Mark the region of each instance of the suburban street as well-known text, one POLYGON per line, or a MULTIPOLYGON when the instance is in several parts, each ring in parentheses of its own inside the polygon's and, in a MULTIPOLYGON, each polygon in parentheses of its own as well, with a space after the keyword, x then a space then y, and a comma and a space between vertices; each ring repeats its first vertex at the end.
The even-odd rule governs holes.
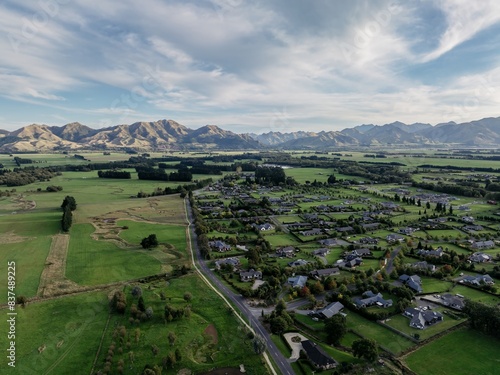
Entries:
POLYGON ((195 258, 200 270, 205 276, 226 298, 232 302, 242 316, 248 319, 249 324, 254 330, 254 331, 264 339, 266 343, 268 352, 271 356, 276 364, 280 373, 284 375, 293 375, 295 374, 287 358, 285 358, 276 346, 271 339, 269 334, 258 319, 252 312, 241 295, 237 295, 220 281, 209 268, 206 261, 201 256, 197 243, 197 236, 194 230, 193 220, 191 208, 189 203, 186 203, 187 214, 189 219, 189 228, 191 236, 192 248, 195 253, 195 258))

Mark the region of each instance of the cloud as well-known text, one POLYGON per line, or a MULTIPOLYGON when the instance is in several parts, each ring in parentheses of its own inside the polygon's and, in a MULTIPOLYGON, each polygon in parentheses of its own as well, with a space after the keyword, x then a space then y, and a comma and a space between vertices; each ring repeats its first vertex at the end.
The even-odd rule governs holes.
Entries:
POLYGON ((445 14, 447 25, 445 32, 441 36, 438 47, 421 57, 421 62, 427 62, 436 59, 458 46, 462 43, 471 39, 480 32, 497 23, 500 21, 500 2, 493 0, 474 1, 460 0, 443 0, 436 2, 436 6, 445 14))
MULTIPOLYGON (((71 2, 52 0, 58 6, 48 13, 36 2, 21 5, 9 0, 0 5, 0 32, 20 42, 13 45, 9 38, 0 39, 3 54, 0 65, 0 100, 33 103, 51 109, 81 115, 83 123, 121 123, 160 116, 195 124, 213 123, 228 127, 268 129, 284 122, 275 120, 286 112, 288 129, 338 129, 364 122, 390 122, 396 119, 403 120, 434 121, 466 98, 468 89, 474 89, 474 70, 474 62, 458 77, 450 68, 446 83, 425 79, 421 75, 407 73, 413 69, 439 63, 440 57, 498 22, 499 9, 494 1, 468 2, 439 1, 435 6, 443 17, 426 18, 431 5, 418 2, 370 1, 353 2, 322 0, 312 2, 301 0, 247 1, 237 0, 186 1, 171 0, 167 2, 158 0, 107 2, 100 0, 76 0, 71 2), (437 31, 434 44, 424 43, 422 33, 409 30, 437 31), (36 28, 31 34, 26 31, 31 22, 36 28), (32 22, 44 12, 43 22, 32 22)), ((473 111, 473 115, 483 115, 492 110, 490 103, 497 97, 492 95, 473 111)), ((485 45, 489 40, 478 40, 478 44, 485 45)))

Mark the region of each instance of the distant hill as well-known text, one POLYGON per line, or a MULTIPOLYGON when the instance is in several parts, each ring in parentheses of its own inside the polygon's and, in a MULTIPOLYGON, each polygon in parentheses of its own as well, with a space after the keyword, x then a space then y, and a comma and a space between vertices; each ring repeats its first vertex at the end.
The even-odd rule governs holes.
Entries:
POLYGON ((215 125, 209 125, 193 130, 172 120, 161 120, 153 122, 139 122, 129 125, 118 125, 101 129, 97 129, 75 122, 60 127, 36 124, 32 124, 11 132, 0 129, 0 152, 24 152, 62 150, 73 150, 89 148, 106 149, 134 148, 138 150, 203 150, 222 149, 235 150, 272 148, 285 149, 305 149, 320 150, 353 146, 413 145, 417 146, 426 145, 483 146, 487 147, 500 146, 500 117, 483 119, 459 124, 453 122, 441 123, 434 126, 422 123, 406 124, 398 121, 383 125, 366 124, 338 131, 300 131, 287 133, 273 132, 262 134, 238 134, 221 128, 215 125))
POLYGON ((101 149, 134 148, 140 150, 162 150, 203 149, 207 148, 220 149, 255 149, 261 147, 260 143, 247 135, 242 135, 227 131, 213 125, 208 125, 195 130, 186 127, 172 120, 161 120, 154 122, 139 122, 129 125, 118 125, 101 129, 94 129, 76 122, 65 125, 61 127, 33 124, 11 132, 0 130, 0 151, 9 152, 44 151, 70 149, 82 149, 92 147, 101 149))

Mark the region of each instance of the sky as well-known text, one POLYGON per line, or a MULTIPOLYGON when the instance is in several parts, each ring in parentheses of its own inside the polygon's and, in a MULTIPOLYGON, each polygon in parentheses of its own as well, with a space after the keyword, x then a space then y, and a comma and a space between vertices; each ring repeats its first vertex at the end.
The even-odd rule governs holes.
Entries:
POLYGON ((500 100, 500 0, 389 0, 255 0, 251 1, 237 0, 44 0, 30 1, 0 0, 0 129, 12 130, 34 123, 60 126, 77 121, 93 128, 170 118, 192 129, 211 124, 236 132, 305 131, 338 130, 362 124, 383 124, 399 121, 410 123, 466 122, 487 117, 497 117, 500 100))

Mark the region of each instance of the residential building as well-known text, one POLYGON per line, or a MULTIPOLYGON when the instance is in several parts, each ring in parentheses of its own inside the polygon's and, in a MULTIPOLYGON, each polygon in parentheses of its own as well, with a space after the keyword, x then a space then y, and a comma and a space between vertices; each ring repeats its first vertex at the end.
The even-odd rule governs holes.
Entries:
POLYGON ((327 319, 339 313, 344 307, 343 303, 337 302, 333 302, 331 303, 325 307, 312 312, 309 315, 316 317, 320 319, 327 319))
POLYGON ((248 270, 250 271, 241 271, 240 274, 240 280, 244 282, 256 280, 261 280, 262 278, 262 272, 260 271, 256 271, 252 269, 248 270))
POLYGON ((318 369, 325 370, 330 369, 335 367, 339 364, 331 357, 319 346, 315 343, 309 340, 305 340, 307 341, 302 341, 302 347, 307 357, 314 367, 318 369))
POLYGON ((490 255, 482 253, 483 252, 476 252, 469 257, 469 260, 476 263, 482 263, 491 261, 492 259, 490 255))
POLYGON ((366 308, 375 305, 379 307, 386 308, 391 307, 393 303, 392 299, 385 300, 380 292, 376 294, 371 291, 367 291, 361 296, 364 298, 357 297, 353 299, 353 303, 359 308, 366 308))
POLYGON ((327 277, 335 275, 338 275, 340 272, 339 268, 325 268, 327 269, 314 270, 310 272, 311 277, 313 277, 316 279, 320 279, 323 277, 327 277))
POLYGON ((404 274, 399 277, 399 281, 404 285, 408 287, 417 293, 421 293, 423 290, 421 284, 422 284, 421 279, 418 275, 413 275, 411 276, 404 274))
POLYGON ((404 310, 403 315, 410 318, 410 326, 419 329, 423 329, 429 326, 437 323, 443 320, 443 315, 436 311, 429 310, 425 310, 421 308, 416 308, 410 307, 404 310))
POLYGON ((289 277, 287 281, 288 285, 289 285, 293 288, 301 288, 305 286, 308 278, 307 276, 296 276, 292 277, 289 277))

